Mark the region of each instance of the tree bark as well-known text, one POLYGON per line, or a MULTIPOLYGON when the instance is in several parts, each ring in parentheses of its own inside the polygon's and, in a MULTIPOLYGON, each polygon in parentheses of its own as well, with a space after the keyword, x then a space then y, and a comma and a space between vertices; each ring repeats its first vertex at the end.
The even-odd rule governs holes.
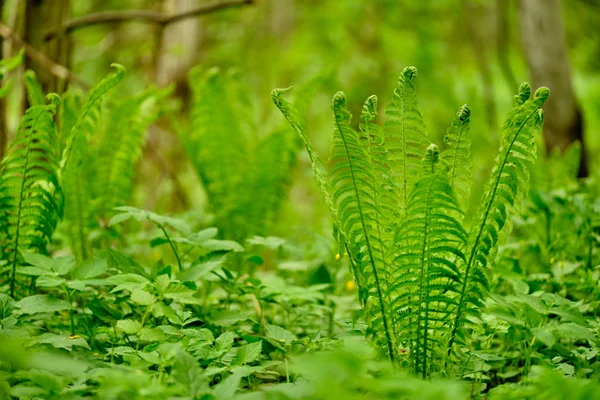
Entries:
MULTIPOLYGON (((68 67, 69 52, 68 43, 68 39, 65 34, 48 41, 44 40, 44 32, 50 27, 54 27, 58 28, 69 15, 69 4, 68 0, 27 0, 26 5, 25 28, 25 35, 24 40, 51 60, 59 64, 62 64, 68 67)), ((61 93, 64 89, 65 84, 64 80, 59 80, 53 74, 26 58, 25 67, 34 71, 45 93, 56 92, 61 93)))
POLYGON ((560 0, 521 0, 520 5, 521 35, 527 61, 531 75, 533 87, 546 86, 551 89, 551 96, 544 106, 545 114, 544 135, 546 152, 558 147, 562 152, 572 143, 578 140, 581 144, 581 160, 578 175, 582 177, 588 176, 588 170, 583 133, 583 117, 581 108, 576 99, 571 79, 570 67, 566 48, 565 31, 560 0))

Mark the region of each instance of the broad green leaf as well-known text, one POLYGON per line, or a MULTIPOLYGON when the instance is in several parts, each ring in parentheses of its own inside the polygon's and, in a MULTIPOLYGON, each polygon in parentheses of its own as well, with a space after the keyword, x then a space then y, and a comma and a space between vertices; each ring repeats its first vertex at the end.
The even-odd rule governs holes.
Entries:
POLYGON ((85 339, 77 336, 75 337, 71 337, 64 335, 59 335, 51 333, 45 333, 32 339, 29 345, 38 344, 49 344, 57 348, 61 348, 70 351, 72 351, 73 346, 77 346, 82 347, 88 350, 92 350, 91 349, 85 339))
POLYGON ((545 326, 537 328, 532 328, 532 331, 537 340, 538 340, 548 347, 550 348, 553 347, 556 342, 556 339, 554 331, 551 326, 545 326))
POLYGON ((242 365, 250 363, 258 359, 262 351, 262 341, 256 341, 258 342, 251 343, 241 346, 238 350, 235 358, 232 364, 238 365, 242 365))
POLYGON ((59 286, 65 283, 65 279, 62 278, 58 276, 46 275, 42 275, 37 278, 36 283, 36 287, 54 287, 59 286))
POLYGON ((229 351, 233 345, 234 339, 235 336, 233 332, 227 331, 220 335, 215 341, 215 349, 221 351, 229 351))
POLYGON ((143 290, 139 289, 134 289, 132 292, 131 296, 131 300, 135 303, 141 305, 148 306, 153 304, 156 300, 155 296, 143 290))
POLYGON ((24 298, 15 304, 23 314, 31 314, 61 311, 71 309, 72 307, 68 302, 51 296, 52 295, 35 295, 24 298))
POLYGON ((128 319, 124 320, 120 320, 116 322, 116 328, 122 331, 127 334, 135 334, 139 332, 142 328, 142 324, 138 321, 128 319))
POLYGON ((274 325, 266 324, 266 333, 267 337, 275 340, 285 345, 289 344, 298 338, 292 333, 284 328, 274 325))

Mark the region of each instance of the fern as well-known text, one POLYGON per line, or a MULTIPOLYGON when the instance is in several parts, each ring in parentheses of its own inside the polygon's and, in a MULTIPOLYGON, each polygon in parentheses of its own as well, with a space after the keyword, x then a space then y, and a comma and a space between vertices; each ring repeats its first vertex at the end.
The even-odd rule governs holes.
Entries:
POLYGON ((417 97, 415 83, 418 70, 414 67, 406 67, 400 76, 397 87, 394 92, 392 101, 388 106, 385 113, 388 118, 384 125, 386 144, 389 153, 388 157, 390 169, 393 174, 394 182, 400 193, 400 207, 405 211, 408 201, 408 196, 415 182, 426 148, 429 144, 422 115, 417 105, 417 97))
POLYGON ((515 97, 515 106, 508 116, 502 130, 502 140, 499 153, 479 210, 477 222, 472 227, 469 238, 467 255, 458 305, 454 319, 448 347, 448 351, 452 350, 453 343, 457 340, 462 342, 463 336, 462 328, 468 315, 477 315, 477 311, 482 304, 488 287, 486 271, 494 259, 500 235, 507 223, 509 210, 515 207, 527 188, 530 168, 535 161, 537 153, 536 139, 543 125, 543 113, 540 108, 549 96, 549 89, 539 88, 531 99, 531 85, 524 83, 519 87, 519 92, 515 97))
POLYGON ((23 77, 25 87, 27 95, 27 100, 31 106, 36 105, 41 105, 45 103, 43 91, 40 84, 37 79, 35 72, 31 70, 26 70, 23 77))
POLYGON ((62 185, 65 195, 65 225, 69 235, 73 252, 78 259, 85 259, 89 256, 90 250, 88 240, 88 234, 90 227, 93 223, 91 214, 92 208, 90 203, 91 183, 86 177, 84 166, 88 166, 91 162, 88 155, 88 140, 97 128, 102 100, 107 92, 123 79, 124 73, 124 68, 117 64, 112 64, 116 71, 103 80, 90 91, 88 98, 72 129, 64 150, 60 165, 60 174, 62 185))
POLYGON ((58 149, 55 126, 53 119, 59 99, 56 95, 49 96, 50 104, 34 106, 28 109, 21 122, 14 140, 6 157, 2 162, 0 174, 0 211, 1 225, 4 236, 2 247, 3 257, 10 269, 10 294, 14 297, 15 291, 17 267, 21 261, 20 253, 24 251, 35 251, 44 253, 61 214, 60 191, 57 172, 58 168, 58 149))
POLYGON ((423 171, 410 195, 407 211, 407 216, 396 233, 396 242, 401 244, 394 259, 395 270, 393 283, 390 288, 391 306, 395 311, 394 328, 397 335, 414 354, 414 371, 424 377, 429 376, 434 355, 442 353, 444 348, 443 333, 450 316, 456 308, 456 295, 459 291, 460 274, 458 261, 464 260, 464 255, 461 250, 465 246, 467 236, 459 220, 460 211, 445 168, 439 167, 437 147, 433 144, 428 147, 423 163, 423 171))
POLYGON ((462 209, 465 213, 470 203, 470 193, 472 174, 471 140, 469 135, 470 117, 470 109, 465 103, 457 113, 444 139, 448 147, 445 151, 441 153, 441 159, 446 162, 449 168, 449 176, 450 184, 456 194, 462 209))
POLYGON ((92 192, 95 199, 94 216, 105 217, 114 207, 126 205, 132 195, 133 183, 136 171, 135 167, 141 156, 148 128, 159 116, 160 110, 158 103, 166 96, 170 94, 171 90, 151 88, 137 96, 125 99, 117 104, 115 108, 108 113, 108 121, 103 129, 102 136, 93 150, 95 184, 92 188, 92 192))
POLYGON ((420 111, 417 106, 415 85, 416 69, 410 66, 403 71, 391 103, 386 109, 387 120, 381 129, 377 124, 377 99, 372 95, 364 104, 358 133, 353 129, 343 93, 337 93, 333 98, 334 130, 329 171, 321 162, 310 142, 305 128, 299 121, 293 107, 281 97, 287 90, 276 89, 272 93, 273 101, 302 139, 309 154, 318 186, 334 218, 335 233, 349 253, 350 264, 359 286, 359 297, 368 326, 368 332, 392 360, 401 362, 399 346, 408 347, 411 370, 424 377, 443 368, 443 363, 457 338, 463 338, 467 315, 476 315, 486 293, 485 269, 492 263, 499 236, 506 223, 508 213, 526 188, 529 168, 536 155, 535 138, 544 120, 540 108, 549 94, 546 88, 539 89, 533 99, 529 99, 531 88, 527 85, 522 86, 503 130, 503 144, 485 196, 478 221, 467 236, 463 216, 468 207, 472 166, 469 135, 470 109, 465 105, 460 109, 446 136, 447 149, 440 155, 435 145, 429 145, 420 111))
POLYGON ((291 171, 295 164, 298 140, 287 126, 266 127, 259 131, 255 110, 248 96, 248 92, 235 74, 224 75, 215 68, 205 72, 195 68, 190 75, 190 83, 193 89, 194 101, 192 112, 192 128, 190 133, 181 136, 193 164, 206 190, 215 221, 223 236, 241 240, 253 234, 265 235, 274 221, 290 182, 291 171))
POLYGON ((272 100, 277 107, 282 113, 293 129, 300 137, 307 151, 318 188, 335 220, 336 212, 330 194, 331 190, 327 175, 327 170, 323 162, 314 148, 308 137, 306 127, 301 123, 296 110, 291 103, 284 99, 283 95, 288 92, 291 88, 285 89, 274 89, 271 93, 272 100))
MULTIPOLYGON (((379 203, 377 183, 373 166, 372 157, 366 152, 358 134, 351 126, 351 115, 347 108, 344 94, 338 91, 333 100, 334 122, 334 133, 330 159, 333 163, 328 178, 331 183, 333 201, 338 213, 338 224, 349 244, 352 255, 357 262, 362 286, 367 293, 366 312, 371 324, 371 332, 388 352, 391 359, 395 358, 394 343, 386 305, 384 280, 381 272, 387 270, 385 242, 382 236, 382 227, 378 216, 379 203), (376 336, 383 334, 381 338, 376 336)), ((366 106, 368 115, 373 112, 373 101, 366 106)), ((365 116, 366 121, 371 117, 365 116)))

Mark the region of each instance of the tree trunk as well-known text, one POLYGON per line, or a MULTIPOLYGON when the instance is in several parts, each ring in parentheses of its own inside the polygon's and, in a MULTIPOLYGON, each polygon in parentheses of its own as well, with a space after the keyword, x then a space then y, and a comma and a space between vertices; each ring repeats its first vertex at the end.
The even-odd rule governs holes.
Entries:
MULTIPOLYGON (((68 0, 27 0, 26 5, 25 28, 25 41, 52 60, 63 65, 68 66, 68 59, 69 51, 67 38, 58 36, 48 41, 44 40, 44 32, 50 28, 57 29, 69 15, 69 4, 68 0)), ((49 72, 30 60, 26 58, 25 67, 34 71, 45 93, 56 92, 61 93, 64 89, 65 82, 61 82, 53 75, 49 72)))
POLYGON ((588 175, 587 160, 583 137, 583 118, 581 109, 575 96, 572 84, 566 46, 564 22, 562 16, 560 0, 521 0, 520 5, 521 35, 526 57, 534 87, 543 86, 549 87, 551 91, 551 96, 544 106, 545 111, 544 138, 547 152, 557 147, 563 152, 572 142, 581 141, 581 160, 578 175, 583 177, 588 175))

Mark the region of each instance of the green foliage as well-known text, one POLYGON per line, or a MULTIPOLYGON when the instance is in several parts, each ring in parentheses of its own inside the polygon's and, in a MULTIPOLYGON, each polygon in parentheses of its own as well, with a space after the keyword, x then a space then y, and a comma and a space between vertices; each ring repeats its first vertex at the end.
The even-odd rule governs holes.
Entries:
POLYGON ((159 116, 161 112, 160 101, 170 94, 170 89, 150 88, 138 95, 121 99, 102 111, 102 105, 107 94, 123 79, 124 69, 116 64, 117 71, 100 82, 89 94, 85 104, 80 105, 78 96, 71 92, 63 101, 61 117, 61 139, 64 143, 63 157, 61 163, 61 174, 66 199, 64 228, 67 232, 73 253, 81 260, 89 258, 91 254, 91 236, 101 228, 101 222, 108 220, 113 208, 119 206, 124 206, 132 196, 136 167, 140 159, 145 142, 147 129, 159 116))
POLYGON ((241 240, 254 234, 263 235, 270 231, 291 180, 292 170, 296 162, 297 140, 286 127, 260 127, 255 117, 255 109, 238 77, 231 73, 227 75, 220 73, 216 68, 206 72, 196 69, 191 72, 189 81, 193 91, 192 128, 190 132, 180 135, 193 164, 206 190, 215 219, 215 225, 219 226, 225 236, 241 240))
POLYGON ((461 339, 460 329, 464 324, 469 310, 476 310, 481 306, 488 286, 486 275, 495 258, 499 237, 507 223, 510 210, 517 206, 528 187, 529 171, 537 155, 536 141, 543 125, 543 113, 540 108, 549 96, 549 89, 540 87, 531 98, 531 87, 525 83, 519 87, 519 92, 514 98, 514 105, 502 129, 502 139, 498 156, 478 212, 478 218, 472 227, 469 237, 468 248, 462 280, 462 287, 448 347, 453 345, 456 338, 461 339))
MULTIPOLYGON (((600 342, 598 338, 600 295, 600 193, 595 179, 579 182, 572 179, 580 152, 575 146, 563 159, 554 154, 533 168, 546 90, 522 86, 502 132, 500 151, 477 212, 470 212, 471 175, 478 137, 470 138, 470 108, 463 105, 448 130, 442 150, 430 143, 416 99, 416 68, 404 69, 381 124, 377 97, 368 97, 355 127, 345 95, 337 92, 332 102, 334 126, 330 163, 321 162, 304 126, 319 126, 311 119, 300 119, 282 90, 274 90, 271 97, 304 144, 319 188, 332 215, 341 253, 334 257, 331 239, 312 232, 275 237, 275 223, 295 159, 296 139, 270 119, 260 124, 269 135, 259 135, 257 111, 235 77, 213 73, 190 75, 196 88, 195 127, 186 142, 207 190, 220 230, 195 214, 169 216, 129 206, 136 164, 140 160, 147 127, 160 116, 169 90, 150 88, 134 96, 108 96, 123 74, 120 69, 94 88, 85 103, 73 88, 61 98, 50 94, 46 105, 33 75, 28 72, 24 81, 31 105, 0 168, 0 234, 2 241, 0 288, 0 398, 62 399, 331 399, 537 399, 592 398, 598 390, 600 342), (50 242, 63 208, 62 185, 69 192, 64 207, 71 216, 50 242), (81 221, 83 237, 64 236, 81 221), (525 195, 531 170, 533 190, 525 195)), ((305 113, 311 100, 305 91, 297 94, 295 104, 305 113)))
POLYGON ((149 126, 157 120, 162 109, 157 104, 171 93, 171 89, 164 89, 150 88, 139 95, 124 99, 115 106, 107 116, 108 120, 94 149, 94 168, 90 175, 96 178, 92 187, 92 194, 95 199, 95 216, 106 217, 114 207, 126 205, 131 198, 137 163, 140 159, 146 140, 146 134, 149 126))
POLYGON ((86 102, 72 128, 63 153, 60 165, 60 171, 63 189, 65 194, 65 225, 70 239, 73 252, 79 259, 86 259, 90 254, 88 239, 89 231, 94 222, 91 213, 91 191, 90 187, 92 183, 86 176, 84 167, 93 162, 89 154, 88 145, 91 137, 95 132, 100 116, 100 111, 102 100, 106 93, 122 80, 124 73, 124 67, 113 63, 116 71, 103 80, 90 91, 86 102))
POLYGON ((449 147, 443 154, 444 165, 438 166, 439 153, 434 144, 425 149, 428 142, 421 114, 417 107, 415 85, 416 69, 410 66, 402 72, 391 103, 386 109, 387 120, 381 129, 375 124, 377 101, 372 95, 364 105, 359 135, 353 128, 343 92, 337 93, 333 98, 334 128, 330 171, 326 174, 293 110, 281 97, 282 90, 272 92, 275 103, 305 142, 317 180, 347 248, 369 328, 368 332, 393 361, 401 361, 400 348, 408 348, 411 370, 425 377, 442 368, 446 353, 453 353, 455 341, 463 343, 467 315, 477 317, 487 293, 487 273, 496 253, 499 235, 505 226, 508 213, 526 189, 530 168, 536 153, 535 142, 543 121, 541 106, 548 96, 548 89, 540 88, 532 98, 530 85, 523 84, 505 124, 500 151, 477 218, 468 237, 461 216, 468 201, 471 165, 468 134, 470 112, 467 106, 462 107, 450 128, 447 140, 449 147))
POLYGON ((44 96, 43 91, 38 81, 34 71, 30 70, 26 70, 23 77, 24 85, 26 89, 28 101, 31 106, 44 104, 44 96))
POLYGON ((3 277, 10 283, 10 293, 12 297, 16 294, 17 277, 17 268, 22 262, 22 252, 31 251, 46 252, 46 246, 51 241, 52 235, 62 212, 61 191, 58 178, 58 151, 55 126, 53 119, 59 99, 55 94, 49 97, 50 104, 34 106, 28 110, 22 120, 15 138, 0 168, 0 225, 2 232, 2 259, 6 261, 3 277))
MULTIPOLYGON (((18 54, 12 57, 0 60, 0 85, 3 80, 6 73, 16 68, 23 63, 23 58, 24 52, 22 49, 18 54)), ((7 95, 10 89, 11 85, 11 80, 9 80, 2 86, 0 86, 0 98, 1 98, 7 95)))

